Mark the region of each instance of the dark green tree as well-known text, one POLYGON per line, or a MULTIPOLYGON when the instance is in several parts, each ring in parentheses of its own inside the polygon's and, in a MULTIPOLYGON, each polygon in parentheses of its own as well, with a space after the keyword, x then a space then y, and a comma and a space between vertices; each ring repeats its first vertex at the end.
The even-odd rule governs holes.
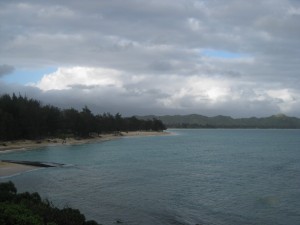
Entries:
POLYGON ((4 141, 20 139, 39 139, 48 137, 59 136, 72 135, 80 137, 88 137, 93 133, 110 133, 122 131, 151 130, 160 131, 165 129, 165 126, 158 120, 149 120, 147 121, 135 118, 137 117, 123 118, 119 112, 114 116, 109 113, 105 113, 101 115, 94 115, 86 105, 80 112, 73 108, 62 110, 56 107, 49 105, 43 106, 39 101, 20 96, 13 94, 12 97, 9 95, 4 95, 0 96, 0 140, 4 141))

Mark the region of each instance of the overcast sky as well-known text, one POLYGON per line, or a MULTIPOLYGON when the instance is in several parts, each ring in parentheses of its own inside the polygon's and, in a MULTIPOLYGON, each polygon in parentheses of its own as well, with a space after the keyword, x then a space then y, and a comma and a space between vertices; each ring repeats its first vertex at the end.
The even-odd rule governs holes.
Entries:
POLYGON ((186 114, 195 113, 210 116, 222 114, 234 117, 265 116, 281 113, 300 117, 300 0, 166 0, 96 0, 8 1, 0 0, 0 93, 19 93, 39 100, 45 104, 53 104, 60 107, 73 107, 79 109, 86 105, 96 113, 110 112, 124 115, 171 114, 186 114))

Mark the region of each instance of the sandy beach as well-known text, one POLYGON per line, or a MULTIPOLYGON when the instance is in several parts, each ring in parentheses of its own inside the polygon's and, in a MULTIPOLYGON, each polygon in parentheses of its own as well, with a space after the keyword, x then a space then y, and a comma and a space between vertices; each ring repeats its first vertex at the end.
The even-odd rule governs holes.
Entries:
MULTIPOLYGON (((115 134, 102 134, 98 136, 92 138, 80 139, 71 138, 61 139, 57 138, 53 139, 45 139, 36 141, 30 140, 20 140, 14 141, 0 142, 0 154, 11 151, 21 151, 33 149, 50 146, 67 145, 74 145, 99 142, 108 141, 124 137, 132 137, 155 136, 168 135, 171 133, 165 132, 143 131, 135 131, 133 132, 123 132, 115 134)), ((32 170, 39 168, 39 167, 30 166, 21 164, 5 162, 0 161, 0 177, 4 177, 32 170)))
POLYGON ((34 170, 40 168, 38 167, 37 167, 25 165, 13 163, 3 162, 0 161, 0 177, 4 177, 13 175, 24 172, 34 170))
POLYGON ((35 141, 33 140, 21 140, 2 142, 0 144, 0 153, 2 152, 3 153, 7 151, 15 151, 33 149, 37 148, 50 146, 65 145, 72 145, 88 143, 93 142, 98 142, 112 140, 116 138, 117 138, 117 136, 111 135, 105 135, 103 136, 83 139, 67 138, 66 139, 54 138, 44 139, 35 141))
POLYGON ((167 135, 171 133, 166 132, 144 131, 134 131, 132 132, 122 132, 115 134, 101 134, 101 135, 89 138, 80 139, 70 138, 63 139, 57 138, 51 138, 34 141, 35 140, 20 140, 12 141, 0 142, 0 152, 4 153, 5 151, 9 151, 14 150, 12 151, 33 149, 42 147, 62 145, 73 145, 89 143, 108 141, 124 137, 131 137, 156 136, 167 135))

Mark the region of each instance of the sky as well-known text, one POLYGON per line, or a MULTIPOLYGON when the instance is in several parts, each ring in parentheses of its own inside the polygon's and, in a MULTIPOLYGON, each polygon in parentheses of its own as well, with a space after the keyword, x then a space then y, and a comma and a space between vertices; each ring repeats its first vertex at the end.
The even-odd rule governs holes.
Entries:
POLYGON ((0 94, 14 93, 40 100, 44 104, 50 104, 63 108, 72 108, 80 109, 87 105, 95 114, 107 112, 120 113, 125 116, 138 115, 169 115, 200 114, 208 116, 225 115, 237 118, 244 117, 263 117, 282 113, 287 115, 300 117, 300 0, 171 0, 88 0, 64 0, 40 1, 36 0, 18 1, 8 1, 0 0, 0 94))

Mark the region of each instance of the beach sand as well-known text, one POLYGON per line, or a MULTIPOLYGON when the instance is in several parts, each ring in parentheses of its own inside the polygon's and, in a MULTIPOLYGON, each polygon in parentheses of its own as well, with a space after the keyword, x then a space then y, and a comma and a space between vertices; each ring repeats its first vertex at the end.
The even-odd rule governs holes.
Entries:
POLYGON ((122 135, 126 137, 135 137, 142 136, 140 137, 145 136, 155 136, 170 135, 170 132, 164 132, 148 131, 132 131, 130 132, 121 132, 122 135))
POLYGON ((13 175, 29 171, 34 170, 40 168, 38 167, 37 167, 25 165, 13 163, 1 162, 0 160, 0 177, 12 176, 13 175))
POLYGON ((116 139, 123 137, 154 136, 156 136, 167 135, 171 133, 166 132, 144 131, 136 131, 132 132, 122 132, 114 134, 101 134, 100 136, 96 136, 91 138, 78 139, 72 138, 61 139, 57 138, 52 138, 44 139, 36 141, 32 140, 20 140, 12 141, 0 142, 0 153, 2 152, 14 150, 25 150, 38 148, 42 147, 62 145, 73 145, 89 143, 108 141, 116 139))
POLYGON ((37 148, 51 146, 63 145, 63 144, 67 145, 71 145, 88 143, 92 141, 96 141, 109 140, 106 138, 98 138, 79 139, 69 138, 64 139, 54 138, 44 139, 36 141, 32 140, 21 140, 2 142, 0 144, 0 153, 13 150, 13 151, 22 150, 34 149, 37 148))

